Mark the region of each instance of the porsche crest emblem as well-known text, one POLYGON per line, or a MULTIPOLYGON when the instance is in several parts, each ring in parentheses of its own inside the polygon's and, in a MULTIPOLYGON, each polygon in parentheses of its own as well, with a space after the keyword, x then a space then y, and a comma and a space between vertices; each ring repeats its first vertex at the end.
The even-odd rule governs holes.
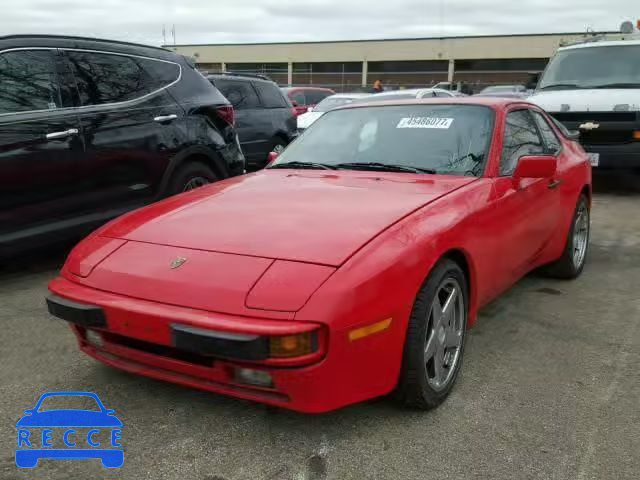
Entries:
POLYGON ((183 257, 178 257, 171 261, 170 266, 171 269, 176 269, 182 266, 187 260, 187 258, 183 257))

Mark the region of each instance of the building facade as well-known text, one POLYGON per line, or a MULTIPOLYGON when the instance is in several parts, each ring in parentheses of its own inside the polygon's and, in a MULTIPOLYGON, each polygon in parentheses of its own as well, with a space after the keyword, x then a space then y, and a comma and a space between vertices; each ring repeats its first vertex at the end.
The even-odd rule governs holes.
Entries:
MULTIPOLYGON (((177 52, 193 58, 200 69, 211 72, 232 71, 242 73, 263 73, 284 86, 306 85, 327 86, 339 91, 352 91, 368 87, 377 79, 390 88, 407 88, 428 86, 441 81, 465 81, 476 91, 487 85, 501 83, 530 83, 544 68, 549 59, 560 45, 581 40, 592 33, 552 34, 428 38, 280 43, 230 44, 203 44, 167 46, 177 52)), ((602 32, 608 36, 614 32, 602 32)))

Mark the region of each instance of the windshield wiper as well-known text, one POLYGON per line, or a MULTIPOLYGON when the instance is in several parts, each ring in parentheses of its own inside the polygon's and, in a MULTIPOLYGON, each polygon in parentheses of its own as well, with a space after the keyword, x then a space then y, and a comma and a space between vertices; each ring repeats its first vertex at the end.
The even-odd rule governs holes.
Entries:
POLYGON ((337 168, 334 166, 321 163, 312 162, 294 161, 289 162, 275 164, 271 166, 267 167, 268 169, 283 168, 310 168, 317 169, 334 170, 337 168))
POLYGON ((433 174, 437 173, 434 169, 430 169, 410 166, 405 165, 389 164, 377 162, 353 162, 349 163, 339 163, 334 167, 349 169, 359 169, 383 171, 402 172, 419 173, 433 174))
POLYGON ((554 84, 550 84, 540 88, 540 90, 550 89, 555 88, 559 88, 574 89, 572 88, 581 89, 585 87, 583 87, 575 84, 565 83, 558 83, 554 84))
POLYGON ((591 86, 590 88, 596 89, 619 88, 640 88, 640 83, 636 83, 628 82, 626 83, 622 82, 620 83, 611 83, 591 86))

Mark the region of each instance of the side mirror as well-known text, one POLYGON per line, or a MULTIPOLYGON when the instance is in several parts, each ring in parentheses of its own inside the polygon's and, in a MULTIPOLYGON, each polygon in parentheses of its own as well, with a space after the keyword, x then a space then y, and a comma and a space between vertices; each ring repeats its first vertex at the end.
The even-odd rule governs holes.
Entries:
POLYGON ((555 174, 557 167, 557 157, 547 155, 543 156, 532 155, 530 156, 521 156, 513 174, 513 179, 532 178, 550 178, 555 174))
POLYGON ((580 131, 578 130, 572 130, 568 131, 568 138, 574 141, 579 141, 580 137, 580 131))
POLYGON ((273 151, 269 152, 266 166, 267 166, 271 164, 278 158, 279 154, 279 153, 275 151, 273 151))
POLYGON ((311 112, 313 111, 313 107, 308 107, 307 110, 307 112, 311 112))
POLYGON ((298 102, 294 100, 291 100, 291 103, 293 107, 297 107, 298 106, 298 102))

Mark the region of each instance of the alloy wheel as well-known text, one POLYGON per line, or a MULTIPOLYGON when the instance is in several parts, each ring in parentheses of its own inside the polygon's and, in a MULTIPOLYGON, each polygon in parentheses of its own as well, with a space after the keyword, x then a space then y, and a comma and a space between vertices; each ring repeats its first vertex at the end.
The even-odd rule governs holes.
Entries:
POLYGON ((585 202, 581 202, 576 213, 576 217, 574 221, 573 230, 573 260, 575 268, 579 269, 582 265, 585 259, 589 237, 589 229, 590 225, 589 212, 588 208, 585 202))
POLYGON ((427 325, 424 346, 424 360, 427 383, 436 391, 443 390, 453 378, 460 355, 462 347, 466 315, 464 293, 457 280, 448 276, 439 286, 428 314, 427 325))

